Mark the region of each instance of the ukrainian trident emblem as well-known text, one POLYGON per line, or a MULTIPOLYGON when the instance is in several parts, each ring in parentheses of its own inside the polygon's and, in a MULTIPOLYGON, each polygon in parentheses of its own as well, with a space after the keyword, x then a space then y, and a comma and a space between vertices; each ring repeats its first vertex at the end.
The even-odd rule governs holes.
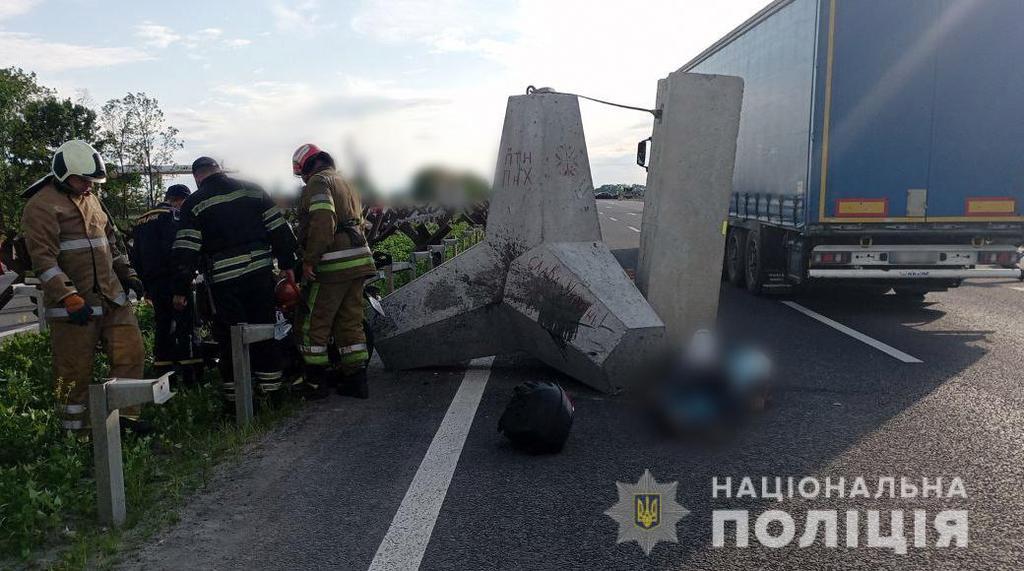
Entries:
POLYGON ((663 541, 674 543, 678 541, 676 528, 678 521, 691 513, 676 502, 677 481, 659 485, 648 469, 635 484, 616 482, 619 498, 618 502, 604 513, 619 523, 617 543, 636 541, 646 555, 650 554, 657 543, 663 541))

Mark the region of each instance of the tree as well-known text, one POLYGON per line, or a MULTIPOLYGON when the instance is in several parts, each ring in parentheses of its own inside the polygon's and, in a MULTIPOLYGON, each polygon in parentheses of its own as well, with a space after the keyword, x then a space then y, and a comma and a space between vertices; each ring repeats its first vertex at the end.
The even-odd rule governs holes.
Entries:
POLYGON ((130 162, 139 167, 148 182, 147 195, 147 204, 152 207, 157 190, 162 184, 162 177, 155 167, 173 162, 173 154, 184 146, 178 138, 179 130, 166 124, 165 116, 156 99, 148 97, 144 92, 133 93, 129 93, 123 98, 110 100, 102 108, 105 139, 109 142, 113 156, 118 162, 122 174, 130 162))
MULTIPOLYGON (((33 182, 49 172, 52 154, 56 148, 69 139, 81 139, 96 143, 98 131, 96 113, 87 107, 56 96, 52 91, 38 84, 35 75, 16 68, 0 69, 0 192, 0 233, 16 229, 20 223, 20 215, 23 204, 20 194, 33 182)), ((102 153, 102 144, 97 147, 102 153)))

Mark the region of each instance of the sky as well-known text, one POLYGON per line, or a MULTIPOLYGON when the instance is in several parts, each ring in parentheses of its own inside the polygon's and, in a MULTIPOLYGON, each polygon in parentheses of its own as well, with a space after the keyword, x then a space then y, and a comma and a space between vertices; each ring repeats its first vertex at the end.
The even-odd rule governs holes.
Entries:
MULTIPOLYGON (((250 0, 244 1, 0 0, 0 66, 17 66, 37 73, 42 83, 75 100, 84 96, 96 109, 109 99, 140 91, 158 99, 171 125, 180 129, 184 147, 175 159, 186 164, 199 155, 210 155, 249 178, 271 186, 292 184, 289 158, 297 146, 310 141, 333 153, 345 167, 359 159, 382 190, 401 189, 420 166, 437 164, 493 177, 507 96, 524 93, 529 84, 645 107, 654 107, 656 83, 765 6, 769 0, 580 0, 250 0)), ((581 107, 595 186, 613 183, 645 183, 646 172, 635 164, 635 143, 651 135, 652 117, 583 101, 581 107)))

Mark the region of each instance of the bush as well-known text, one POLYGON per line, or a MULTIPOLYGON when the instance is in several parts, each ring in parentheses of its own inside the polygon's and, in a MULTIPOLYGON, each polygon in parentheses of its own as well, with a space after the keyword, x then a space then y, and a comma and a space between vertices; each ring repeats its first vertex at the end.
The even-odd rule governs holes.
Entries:
MULTIPOLYGON (((67 395, 66 387, 55 390, 52 384, 51 354, 48 335, 27 333, 4 338, 0 344, 0 568, 7 568, 10 557, 28 559, 36 549, 46 546, 65 550, 65 558, 76 557, 71 567, 87 566, 89 555, 115 544, 118 536, 97 528, 95 482, 92 477, 92 451, 87 435, 71 435, 62 429, 60 413, 67 395)), ((128 528, 144 519, 161 523, 174 515, 168 508, 203 483, 214 462, 238 447, 254 431, 237 429, 228 415, 212 377, 199 386, 173 387, 177 394, 164 405, 144 407, 141 416, 151 422, 156 430, 154 436, 140 437, 128 434, 122 440, 126 498, 129 506, 128 528)), ((137 312, 148 354, 152 354, 152 309, 141 305, 137 312)), ((256 431, 270 424, 291 410, 289 405, 258 417, 256 431)), ((96 380, 106 377, 105 356, 97 356, 96 380)))

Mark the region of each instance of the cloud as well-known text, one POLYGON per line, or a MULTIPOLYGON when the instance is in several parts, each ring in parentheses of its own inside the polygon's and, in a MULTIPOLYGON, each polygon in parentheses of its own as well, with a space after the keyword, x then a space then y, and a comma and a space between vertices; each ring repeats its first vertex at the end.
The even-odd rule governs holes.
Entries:
POLYGON ((323 23, 321 16, 319 0, 302 0, 300 1, 287 3, 280 1, 276 1, 270 6, 275 26, 280 32, 291 32, 314 33, 334 26, 323 23))
POLYGON ((142 50, 126 47, 102 47, 53 42, 28 34, 0 31, 0 66, 17 66, 39 72, 58 72, 76 69, 107 67, 149 60, 153 58, 142 50))
POLYGON ((249 45, 253 42, 251 40, 243 38, 236 38, 232 39, 228 39, 224 40, 224 44, 229 47, 237 48, 240 47, 244 47, 249 45))
POLYGON ((199 39, 206 40, 214 40, 220 38, 223 34, 223 30, 218 28, 206 28, 201 30, 196 33, 199 39))
POLYGON ((502 44, 505 38, 514 34, 514 30, 507 25, 513 21, 500 11, 489 12, 478 3, 465 0, 365 0, 350 21, 351 29, 378 41, 391 44, 414 43, 422 44, 437 52, 490 52, 502 44))
POLYGON ((302 82, 264 81, 222 84, 212 89, 207 100, 186 110, 168 112, 172 123, 187 134, 188 156, 182 156, 181 161, 204 153, 223 158, 244 175, 264 181, 290 181, 290 154, 302 143, 313 141, 336 153, 339 160, 345 161, 348 140, 356 141, 360 149, 384 161, 375 163, 381 171, 373 173, 381 183, 392 187, 404 184, 409 173, 425 161, 425 157, 437 158, 445 143, 425 145, 417 136, 434 131, 431 117, 449 115, 454 103, 444 93, 406 89, 390 83, 342 75, 328 90, 323 85, 302 82), (411 145, 422 152, 404 152, 411 145))
POLYGON ((42 2, 42 0, 3 0, 0 4, 0 20, 2 20, 30 12, 36 6, 42 2))
POLYGON ((179 41, 183 38, 167 26, 159 25, 146 21, 135 27, 135 36, 140 39, 148 46, 161 49, 166 48, 172 44, 179 41))

